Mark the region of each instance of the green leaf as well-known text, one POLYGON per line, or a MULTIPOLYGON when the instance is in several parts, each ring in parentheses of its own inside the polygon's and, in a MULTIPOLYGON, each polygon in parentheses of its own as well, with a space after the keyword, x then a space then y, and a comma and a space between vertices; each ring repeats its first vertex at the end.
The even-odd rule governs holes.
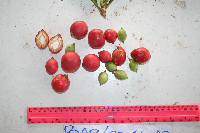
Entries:
POLYGON ((98 5, 97 0, 91 0, 98 9, 101 14, 102 11, 101 9, 98 5))
POLYGON ((110 0, 107 5, 107 9, 110 5, 114 0, 110 0))

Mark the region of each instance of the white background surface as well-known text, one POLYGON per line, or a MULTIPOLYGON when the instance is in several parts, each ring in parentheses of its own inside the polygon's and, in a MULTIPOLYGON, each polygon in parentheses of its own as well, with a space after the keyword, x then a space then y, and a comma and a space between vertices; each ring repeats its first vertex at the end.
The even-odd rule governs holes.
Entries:
POLYGON ((68 133, 69 131, 73 132, 72 131, 84 132, 82 133, 90 132, 94 133, 99 131, 99 133, 124 133, 122 132, 131 133, 164 133, 169 133, 170 131, 170 127, 168 126, 145 126, 141 125, 123 124, 112 124, 104 123, 106 124, 90 125, 78 125, 80 124, 72 125, 64 125, 64 133, 68 133))
MULTIPOLYGON (((0 132, 10 132, 14 133, 31 132, 53 132, 63 132, 63 124, 38 124, 28 125, 26 122, 26 107, 31 106, 96 106, 135 105, 171 105, 178 101, 178 104, 200 104, 199 90, 200 66, 199 58, 200 56, 200 1, 196 0, 178 1, 180 0, 122 0, 115 0, 107 10, 107 18, 103 19, 100 15, 97 9, 90 0, 48 0, 48 2, 44 0, 29 1, 27 0, 5 0, 0 2, 0 84, 1 88, 0 99, 0 132), (60 66, 60 61, 63 54, 65 46, 72 43, 76 43, 76 51, 83 60, 84 56, 90 53, 97 54, 102 50, 106 50, 111 53, 119 44, 125 49, 128 57, 130 58, 130 52, 134 49, 143 46, 150 50, 152 57, 148 63, 140 66, 137 73, 132 72, 128 66, 128 58, 123 65, 117 68, 126 71, 129 79, 122 81, 115 79, 114 75, 110 73, 108 82, 100 87, 97 79, 100 72, 105 70, 103 62, 97 71, 93 72, 86 71, 82 66, 74 73, 68 73, 71 84, 69 90, 62 94, 57 94, 51 87, 51 81, 53 76, 48 75, 45 69, 45 64, 47 60, 53 57, 59 62, 59 69, 56 74, 64 74, 60 66), (124 44, 117 40, 114 45, 106 42, 104 47, 100 49, 95 49, 89 48, 87 36, 81 40, 76 40, 70 36, 70 27, 72 23, 79 20, 86 21, 89 31, 93 29, 100 29, 104 31, 107 29, 113 29, 117 31, 122 27, 127 31, 127 38, 124 44), (51 54, 48 48, 41 50, 35 45, 35 35, 43 28, 48 34, 50 38, 60 33, 64 43, 64 47, 60 53, 56 54, 51 54)), ((170 126, 172 132, 177 133, 200 132, 200 122, 189 123, 142 123, 139 125, 145 125, 170 126)))

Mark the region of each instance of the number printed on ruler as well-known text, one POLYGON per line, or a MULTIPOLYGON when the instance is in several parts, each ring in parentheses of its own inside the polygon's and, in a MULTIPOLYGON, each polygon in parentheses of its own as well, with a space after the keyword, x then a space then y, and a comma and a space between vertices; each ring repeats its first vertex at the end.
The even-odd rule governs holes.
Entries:
POLYGON ((170 127, 168 126, 144 126, 140 125, 124 124, 71 124, 69 125, 64 125, 64 133, 170 133, 170 127))

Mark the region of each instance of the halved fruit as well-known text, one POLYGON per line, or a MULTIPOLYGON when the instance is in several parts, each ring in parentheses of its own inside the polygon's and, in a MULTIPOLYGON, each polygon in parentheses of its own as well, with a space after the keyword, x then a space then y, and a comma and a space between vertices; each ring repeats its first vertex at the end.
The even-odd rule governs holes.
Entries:
POLYGON ((58 53, 59 52, 60 52, 63 47, 63 42, 62 38, 60 34, 57 34, 57 35, 51 38, 48 45, 49 46, 49 50, 54 54, 58 53))
POLYGON ((46 33, 47 32, 42 29, 41 32, 40 30, 36 36, 35 40, 36 44, 38 47, 38 48, 43 49, 48 45, 49 39, 48 34, 46 33))

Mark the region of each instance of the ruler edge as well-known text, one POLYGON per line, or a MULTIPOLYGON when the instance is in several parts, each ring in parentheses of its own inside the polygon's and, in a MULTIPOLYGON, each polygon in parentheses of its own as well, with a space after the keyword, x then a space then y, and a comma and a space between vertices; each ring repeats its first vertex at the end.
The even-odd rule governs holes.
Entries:
POLYGON ((85 108, 90 107, 98 107, 96 108, 101 107, 161 107, 166 106, 170 107, 179 106, 198 106, 198 109, 200 105, 198 104, 181 104, 179 105, 134 105, 120 106, 53 106, 55 107, 51 106, 52 107, 48 106, 41 106, 43 107, 36 106, 38 107, 34 106, 31 106, 27 107, 27 111, 29 108, 58 108, 69 107, 73 107, 71 108, 76 107, 76 108, 83 107, 87 107, 85 108))
MULTIPOLYGON (((69 107, 73 107, 71 108, 76 107, 76 108, 81 107, 83 107, 81 108, 86 107, 86 108, 89 107, 98 107, 96 108, 101 107, 161 107, 166 106, 170 107, 179 106, 197 106, 199 108, 200 105, 198 104, 181 104, 179 105, 137 105, 123 106, 64 106, 50 107, 49 106, 43 107, 45 106, 41 107, 37 107, 31 106, 27 107, 27 124, 31 124, 32 123, 28 123, 29 117, 30 119, 30 115, 31 113, 29 111, 30 108, 58 108, 69 107)), ((197 113, 198 113, 198 116, 200 116, 200 108, 197 113)), ((38 123, 33 123, 36 124, 40 124, 38 123)), ((190 121, 193 122, 195 121, 190 121)), ((196 122, 198 122, 197 120, 196 122)), ((200 119, 199 120, 200 122, 200 119)))

